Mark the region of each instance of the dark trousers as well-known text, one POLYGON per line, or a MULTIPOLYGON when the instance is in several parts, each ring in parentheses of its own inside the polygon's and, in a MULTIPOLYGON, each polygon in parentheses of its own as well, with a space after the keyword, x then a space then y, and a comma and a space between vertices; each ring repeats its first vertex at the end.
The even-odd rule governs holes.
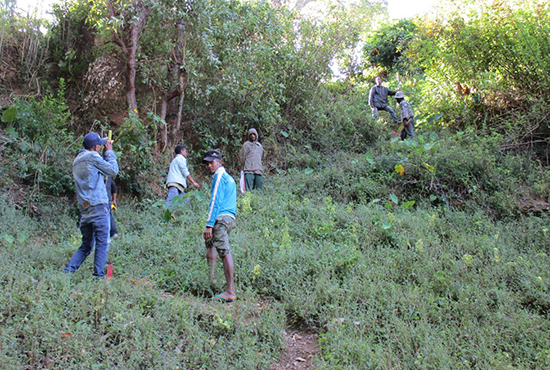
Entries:
POLYGON ((263 176, 259 174, 249 173, 245 173, 245 187, 246 191, 256 190, 254 189, 262 190, 263 188, 263 176))

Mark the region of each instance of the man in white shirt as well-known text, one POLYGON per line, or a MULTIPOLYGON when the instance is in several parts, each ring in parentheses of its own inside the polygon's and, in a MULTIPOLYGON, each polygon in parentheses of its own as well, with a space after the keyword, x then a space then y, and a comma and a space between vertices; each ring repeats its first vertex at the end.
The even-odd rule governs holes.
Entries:
POLYGON ((170 208, 172 199, 176 196, 182 196, 187 188, 187 179, 197 188, 200 188, 200 184, 194 181, 189 172, 187 165, 187 160, 186 158, 188 154, 187 149, 182 145, 178 145, 175 149, 176 156, 171 162, 166 182, 166 185, 168 189, 168 195, 166 201, 166 206, 170 208))

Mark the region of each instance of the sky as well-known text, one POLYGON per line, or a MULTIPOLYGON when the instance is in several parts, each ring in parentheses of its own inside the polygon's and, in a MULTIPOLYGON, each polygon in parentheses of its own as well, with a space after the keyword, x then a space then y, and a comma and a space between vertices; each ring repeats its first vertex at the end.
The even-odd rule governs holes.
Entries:
POLYGON ((388 10, 390 17, 394 19, 409 18, 413 16, 420 15, 428 12, 431 8, 438 0, 387 0, 388 4, 388 10))
MULTIPOLYGON (((436 3, 437 0, 387 0, 389 14, 391 18, 396 19, 406 18, 421 14, 428 12, 432 5, 436 3)), ((39 3, 40 5, 38 9, 39 14, 46 16, 46 14, 49 10, 52 3, 57 1, 55 0, 16 0, 19 8, 24 9, 22 10, 35 9, 39 3)))

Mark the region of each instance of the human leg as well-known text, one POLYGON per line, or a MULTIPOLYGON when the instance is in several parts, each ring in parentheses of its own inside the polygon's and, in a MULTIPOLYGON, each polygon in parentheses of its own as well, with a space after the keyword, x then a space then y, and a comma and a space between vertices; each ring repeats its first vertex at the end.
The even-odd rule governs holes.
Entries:
POLYGON ((177 187, 173 186, 172 186, 168 188, 168 193, 165 204, 167 208, 170 208, 172 199, 181 193, 177 187))
POLYGON ((250 191, 254 189, 254 181, 255 175, 252 173, 245 173, 245 187, 246 191, 250 191))
POLYGON ((110 213, 107 205, 97 206, 96 207, 93 223, 95 244, 94 265, 94 276, 103 277, 105 273, 104 271, 108 252, 110 244, 110 213))
POLYGON ((214 247, 210 246, 207 245, 206 250, 206 254, 207 262, 210 268, 209 274, 209 278, 212 283, 216 283, 215 274, 215 269, 217 258, 217 254, 214 247))
POLYGON ((374 121, 375 119, 375 122, 378 118, 378 108, 374 107, 373 109, 372 107, 372 117, 374 121))
POLYGON ((406 127, 408 135, 412 137, 415 137, 416 135, 414 131, 414 118, 406 127))
POLYGON ((224 274, 226 281, 226 291, 218 296, 228 299, 235 299, 236 297, 235 293, 234 278, 234 264, 231 252, 222 258, 224 274))
POLYGON ((263 190, 263 176, 259 174, 255 174, 254 179, 254 189, 263 190))
POLYGON ((399 121, 395 111, 388 105, 386 105, 383 109, 390 114, 391 117, 395 123, 398 123, 399 121))
POLYGON ((118 234, 115 220, 111 209, 110 214, 110 236, 111 238, 115 238, 118 237, 118 234))
POLYGON ((82 241, 81 245, 78 250, 74 253, 72 257, 65 267, 65 272, 75 272, 80 266, 86 258, 90 253, 93 247, 94 240, 94 236, 93 227, 91 223, 80 221, 80 228, 82 235, 82 241))
POLYGON ((222 259, 225 279, 226 279, 226 291, 218 296, 224 299, 228 299, 232 300, 236 298, 235 294, 234 275, 234 264, 231 252, 228 235, 235 226, 235 220, 229 216, 221 216, 215 223, 213 230, 212 244, 216 249, 218 256, 222 259))

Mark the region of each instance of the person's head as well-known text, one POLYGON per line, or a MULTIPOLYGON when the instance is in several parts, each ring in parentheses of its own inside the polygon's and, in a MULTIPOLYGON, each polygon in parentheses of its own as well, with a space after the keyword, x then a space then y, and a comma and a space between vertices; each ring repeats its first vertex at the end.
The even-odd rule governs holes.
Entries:
POLYGON ((382 84, 382 80, 381 76, 377 76, 375 79, 375 82, 377 86, 381 86, 382 84))
POLYGON ((184 156, 187 156, 187 150, 185 146, 183 145, 177 145, 175 149, 175 153, 176 155, 180 154, 184 156))
POLYGON ((91 132, 86 135, 83 140, 83 144, 84 148, 91 151, 95 151, 100 152, 101 150, 101 146, 106 144, 108 140, 107 138, 101 138, 97 133, 93 132, 91 132))
POLYGON ((256 129, 254 128, 250 128, 248 132, 248 137, 249 141, 253 142, 257 140, 258 138, 258 134, 256 129))
POLYGON ((220 151, 218 150, 208 150, 205 157, 203 161, 206 165, 208 169, 211 173, 215 173, 215 172, 218 168, 222 166, 222 156, 220 151))
POLYGON ((396 98, 397 102, 401 102, 405 97, 405 94, 401 91, 397 91, 395 95, 395 100, 396 98))

